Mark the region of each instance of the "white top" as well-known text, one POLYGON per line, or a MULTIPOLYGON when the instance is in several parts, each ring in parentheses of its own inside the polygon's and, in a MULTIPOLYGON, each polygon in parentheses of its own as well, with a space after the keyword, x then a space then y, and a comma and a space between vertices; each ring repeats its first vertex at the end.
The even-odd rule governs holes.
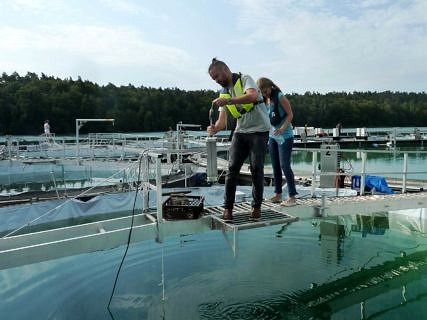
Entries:
POLYGON ((44 123, 44 133, 46 134, 50 134, 50 127, 49 123, 45 122, 47 123, 44 123))

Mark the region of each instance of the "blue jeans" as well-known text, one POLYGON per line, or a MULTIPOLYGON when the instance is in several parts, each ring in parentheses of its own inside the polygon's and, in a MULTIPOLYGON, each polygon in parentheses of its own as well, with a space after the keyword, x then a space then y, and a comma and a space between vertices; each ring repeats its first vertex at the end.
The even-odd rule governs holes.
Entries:
POLYGON ((268 145, 269 145, 269 150, 273 171, 274 183, 274 187, 275 193, 280 194, 282 193, 282 170, 287 182, 289 195, 291 197, 297 195, 295 184, 294 174, 291 168, 291 155, 294 141, 293 137, 285 139, 283 143, 279 144, 275 139, 270 137, 268 145))
POLYGON ((226 176, 225 184, 224 207, 230 209, 234 207, 236 188, 241 168, 245 160, 249 157, 252 182, 252 208, 260 208, 263 200, 264 178, 264 164, 267 148, 268 132, 246 133, 238 133, 234 132, 229 153, 229 163, 228 172, 226 176))

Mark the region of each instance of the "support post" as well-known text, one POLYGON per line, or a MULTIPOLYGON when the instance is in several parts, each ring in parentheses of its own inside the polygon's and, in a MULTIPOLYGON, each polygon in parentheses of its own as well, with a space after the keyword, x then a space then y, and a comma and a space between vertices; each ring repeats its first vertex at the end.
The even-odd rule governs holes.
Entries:
POLYGON ((143 207, 144 212, 149 212, 149 161, 148 156, 144 156, 143 158, 144 162, 143 166, 144 174, 142 179, 143 181, 143 207))
POLYGON ((313 151, 312 158, 312 176, 311 193, 311 194, 312 199, 315 195, 315 184, 317 172, 316 173, 317 167, 317 151, 313 151))
POLYGON ((402 193, 406 193, 407 176, 408 164, 408 153, 404 153, 403 169, 402 186, 402 193))
POLYGON ((78 159, 79 155, 79 136, 80 122, 77 118, 76 121, 75 119, 76 123, 76 125, 75 123, 76 129, 76 156, 78 159))
POLYGON ((186 163, 184 166, 184 187, 187 188, 187 168, 188 168, 186 163))
POLYGON ((161 243, 163 242, 163 234, 162 230, 163 222, 163 213, 162 192, 162 187, 161 166, 161 158, 159 154, 156 160, 156 187, 157 197, 156 201, 157 205, 157 230, 158 232, 157 237, 157 241, 161 243))
POLYGON ((361 174, 360 191, 360 195, 364 195, 365 183, 365 177, 366 167, 367 153, 365 152, 363 152, 361 153, 362 157, 362 165, 361 174))

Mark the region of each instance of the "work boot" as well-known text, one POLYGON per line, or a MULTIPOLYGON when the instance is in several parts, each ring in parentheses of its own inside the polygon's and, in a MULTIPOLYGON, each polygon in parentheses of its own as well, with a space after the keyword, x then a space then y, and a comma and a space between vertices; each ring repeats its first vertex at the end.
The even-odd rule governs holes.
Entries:
POLYGON ((222 219, 225 221, 232 221, 233 219, 232 213, 232 209, 225 208, 223 214, 222 219))
POLYGON ((261 217, 261 210, 262 209, 258 208, 253 207, 252 210, 250 217, 250 220, 259 220, 261 217))

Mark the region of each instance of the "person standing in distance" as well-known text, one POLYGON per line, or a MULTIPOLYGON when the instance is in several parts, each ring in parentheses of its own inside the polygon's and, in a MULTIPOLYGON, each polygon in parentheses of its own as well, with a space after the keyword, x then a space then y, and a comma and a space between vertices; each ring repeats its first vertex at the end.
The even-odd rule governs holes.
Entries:
POLYGON ((291 123, 293 118, 293 112, 290 103, 278 86, 274 84, 272 80, 263 77, 257 80, 257 84, 259 87, 266 102, 270 120, 271 127, 268 144, 273 171, 275 195, 270 200, 274 203, 280 203, 285 206, 291 206, 296 204, 296 197, 297 193, 295 183, 294 174, 291 167, 291 155, 293 147, 293 128, 291 123), (286 179, 288 187, 288 199, 282 201, 282 170, 286 179))
POLYGON ((227 117, 232 117, 237 120, 235 129, 232 135, 229 153, 228 170, 225 182, 224 208, 223 219, 230 222, 233 218, 232 212, 235 200, 236 187, 240 170, 245 161, 249 156, 252 182, 252 201, 251 220, 258 220, 261 216, 261 206, 263 198, 264 184, 264 162, 267 149, 268 133, 270 126, 266 109, 262 95, 254 80, 250 76, 239 73, 232 73, 227 65, 223 62, 214 58, 209 66, 208 71, 212 79, 222 87, 219 97, 212 101, 213 105, 220 107, 218 120, 207 128, 208 135, 213 135, 226 127, 227 117))
POLYGON ((50 134, 50 129, 49 120, 45 120, 44 125, 44 132, 46 136, 49 136, 50 134))

